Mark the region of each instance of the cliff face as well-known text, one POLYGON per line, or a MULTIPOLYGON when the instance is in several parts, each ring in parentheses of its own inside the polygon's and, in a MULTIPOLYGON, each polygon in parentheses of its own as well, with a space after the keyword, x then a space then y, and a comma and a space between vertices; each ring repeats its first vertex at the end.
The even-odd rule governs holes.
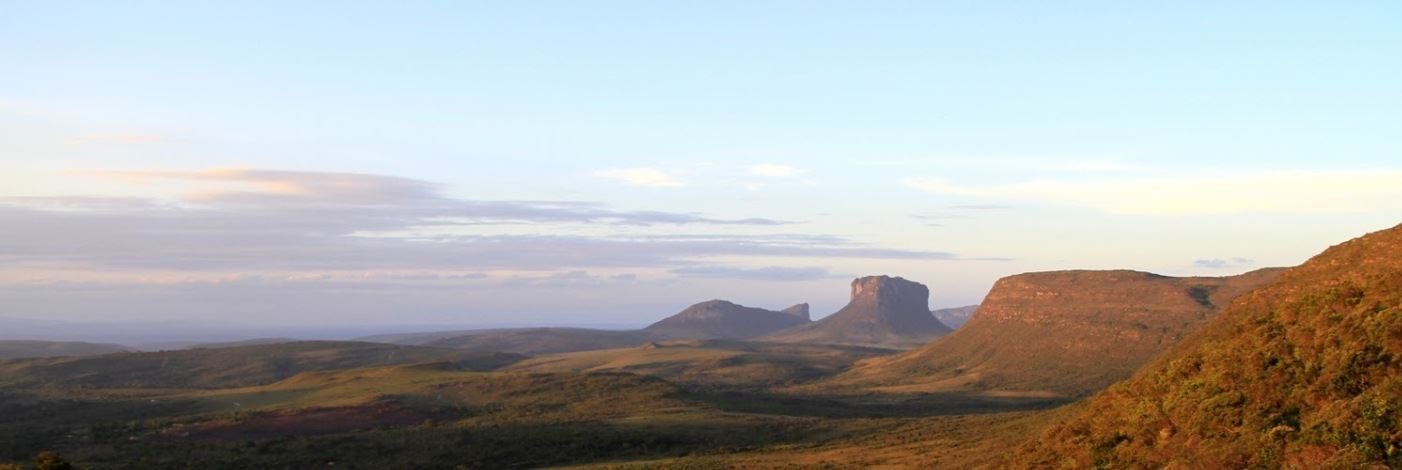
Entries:
POLYGON ((660 337, 695 339, 741 339, 759 336, 795 326, 809 323, 807 308, 807 304, 796 305, 782 312, 742 306, 723 300, 712 300, 693 305, 672 316, 652 324, 642 331, 660 337))
POLYGON ((770 341, 856 345, 897 348, 908 348, 918 346, 952 331, 933 317, 928 309, 929 289, 922 284, 891 276, 868 276, 852 281, 849 303, 836 313, 811 324, 785 330, 762 339, 770 341))
POLYGON ((1127 380, 1078 405, 1012 457, 1007 468, 1402 468, 1402 321, 1402 225, 1338 245, 1279 276, 1273 283, 1241 296, 1210 323, 1127 380))
POLYGON ((969 322, 952 334, 911 353, 864 362, 841 379, 850 382, 879 386, 922 385, 980 389, 1030 391, 1073 396, 1085 395, 1130 375, 1135 369, 1213 317, 1218 308, 1249 289, 1275 278, 1280 270, 1264 270, 1226 278, 1178 278, 1142 272, 1122 271, 1060 271, 1022 274, 999 279, 969 322))
POLYGON ((805 321, 811 321, 809 304, 805 303, 800 303, 780 311, 782 312, 800 318, 805 321))

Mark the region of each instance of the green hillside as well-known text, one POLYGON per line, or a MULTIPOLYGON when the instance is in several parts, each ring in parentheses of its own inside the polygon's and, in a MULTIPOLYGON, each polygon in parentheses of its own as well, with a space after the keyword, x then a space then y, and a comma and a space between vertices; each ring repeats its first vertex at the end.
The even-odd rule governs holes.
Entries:
POLYGON ((882 349, 846 346, 746 342, 729 340, 669 340, 649 343, 641 347, 567 353, 534 357, 509 366, 506 370, 536 371, 625 372, 661 377, 677 383, 705 387, 770 387, 790 385, 818 379, 840 372, 858 360, 896 352, 882 349))
POLYGON ((503 353, 484 353, 451 349, 354 342, 307 341, 301 342, 255 345, 227 348, 110 354, 102 356, 67 358, 25 359, 0 362, 0 386, 39 386, 68 389, 127 388, 224 388, 272 383, 302 372, 425 362, 453 362, 474 370, 491 370, 519 360, 521 356, 503 353))
POLYGON ((637 346, 660 337, 644 330, 630 330, 624 331, 575 328, 529 328, 510 330, 486 330, 469 334, 432 340, 422 344, 426 346, 453 348, 477 351, 492 351, 531 355, 632 347, 637 346))
POLYGON ((0 340, 0 360, 22 358, 87 356, 129 351, 130 349, 122 345, 78 342, 17 340, 0 340))

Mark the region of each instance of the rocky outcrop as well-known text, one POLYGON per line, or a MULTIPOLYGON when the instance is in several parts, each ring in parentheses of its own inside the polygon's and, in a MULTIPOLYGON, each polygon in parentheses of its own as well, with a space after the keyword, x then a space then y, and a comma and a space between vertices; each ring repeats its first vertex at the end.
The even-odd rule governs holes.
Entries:
POLYGON ((839 311, 817 322, 793 328, 762 338, 769 341, 834 344, 902 348, 916 347, 952 331, 932 316, 928 308, 929 290, 925 285, 898 277, 884 276, 868 276, 852 281, 850 302, 839 311))
POLYGON ((739 339, 750 338, 809 323, 807 304, 796 305, 781 312, 743 306, 724 300, 711 300, 693 305, 674 315, 648 326, 643 332, 662 337, 697 339, 739 339))
POLYGON ((807 321, 811 321, 809 304, 805 303, 800 303, 780 311, 783 313, 789 314, 807 321))
POLYGON ((1276 278, 1281 270, 1267 269, 1230 277, 1216 278, 1198 277, 1180 278, 1135 271, 1058 271, 1021 274, 999 279, 968 323, 947 337, 913 352, 864 363, 839 379, 874 386, 937 384, 946 387, 1042 392, 1070 396, 1085 395, 1126 377, 1152 357, 1171 346, 1215 315, 1219 308, 1241 294, 1276 278))

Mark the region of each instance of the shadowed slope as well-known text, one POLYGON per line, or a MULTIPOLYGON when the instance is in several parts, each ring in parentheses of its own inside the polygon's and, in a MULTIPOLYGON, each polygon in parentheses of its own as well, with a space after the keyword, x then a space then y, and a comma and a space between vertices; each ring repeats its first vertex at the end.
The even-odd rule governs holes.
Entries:
POLYGON ((109 354, 101 356, 72 358, 26 359, 0 362, 0 386, 43 385, 73 388, 109 387, 150 388, 218 388, 257 385, 274 382, 302 372, 428 362, 452 362, 473 370, 490 370, 520 360, 521 356, 498 353, 482 353, 450 349, 353 342, 306 341, 302 342, 247 346, 229 348, 109 354))
POLYGON ((1370 466, 1402 467, 1402 229, 1402 225, 1338 245, 1283 274, 1278 281, 1241 297, 1211 323, 1128 380, 1102 392, 1028 446, 1008 464, 1013 468, 1041 467, 1176 468, 1366 468, 1370 466))
POLYGON ((643 331, 665 337, 696 339, 744 339, 763 335, 809 322, 806 304, 800 304, 783 311, 773 311, 743 306, 722 300, 711 300, 693 305, 674 315, 648 326, 643 331))
POLYGON ((910 353, 866 361, 832 383, 843 386, 877 388, 892 391, 925 391, 945 389, 995 390, 1073 396, 1088 394, 1130 376, 1134 370, 1212 317, 1220 306, 1241 293, 1274 278, 1281 270, 1268 269, 1225 278, 1177 278, 1136 271, 1060 271, 1022 274, 999 279, 973 318, 962 329, 910 353))
POLYGON ((120 352, 131 350, 121 345, 79 342, 41 341, 20 340, 0 340, 0 359, 83 356, 98 355, 120 352))
POLYGON ((791 328, 760 339, 766 341, 853 345, 892 348, 909 348, 918 346, 950 332, 949 328, 935 319, 928 308, 929 290, 924 285, 897 277, 881 276, 869 276, 852 281, 851 300, 842 310, 816 322, 791 328))

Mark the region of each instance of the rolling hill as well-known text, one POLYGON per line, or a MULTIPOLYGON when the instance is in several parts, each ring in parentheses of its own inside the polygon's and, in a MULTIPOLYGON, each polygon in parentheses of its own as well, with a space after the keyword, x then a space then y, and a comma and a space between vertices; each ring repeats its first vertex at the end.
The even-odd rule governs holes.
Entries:
MULTIPOLYGON (((593 462, 613 462, 718 454, 855 435, 878 425, 866 420, 825 421, 809 416, 754 411, 771 409, 773 401, 748 395, 702 393, 654 376, 601 369, 592 372, 478 371, 496 364, 435 362, 314 370, 329 363, 308 364, 297 373, 257 374, 257 381, 214 377, 214 369, 234 367, 263 353, 235 349, 224 354, 183 354, 176 368, 201 372, 196 381, 230 387, 126 388, 167 385, 163 381, 137 380, 149 374, 145 368, 131 369, 132 380, 0 381, 0 466, 28 460, 43 450, 58 449, 80 468, 318 468, 322 467, 377 468, 536 468, 593 462)), ((295 349, 303 354, 342 356, 358 346, 341 344, 295 349)), ((819 348, 807 345, 777 345, 785 352, 819 348)), ((81 377, 93 370, 72 369, 68 378, 81 377)), ((165 353, 135 353, 122 356, 170 356, 165 353)))
POLYGON ((953 330, 936 320, 928 308, 929 290, 925 285, 898 277, 880 276, 869 276, 853 280, 849 303, 839 311, 818 321, 791 328, 760 338, 762 341, 852 345, 902 349, 918 347, 953 330))
POLYGON ((1212 322, 1124 382, 1111 387, 1076 408, 1008 461, 1008 468, 1051 467, 1080 468, 1402 468, 1402 225, 1337 245, 1281 275, 1278 280, 1241 297, 1212 322))
POLYGON ((722 300, 710 300, 693 305, 674 315, 649 325, 643 331, 663 337, 694 339, 745 339, 759 336, 810 322, 807 304, 798 304, 780 312, 743 306, 722 300))
POLYGON ((998 280, 971 320, 956 332, 912 352, 865 361, 831 383, 842 386, 906 392, 957 389, 968 389, 1064 396, 1083 396, 1130 376, 1133 371, 1214 316, 1219 308, 1241 294, 1278 276, 1280 269, 1264 269, 1232 277, 1212 278, 1201 277, 1179 278, 1134 271, 1057 271, 1015 275, 998 280))
POLYGON ((307 341, 214 349, 193 349, 172 351, 119 353, 100 356, 65 358, 21 359, 0 362, 0 387, 30 387, 40 385, 73 389, 90 388, 223 388, 273 383, 301 372, 429 362, 451 362, 471 370, 492 370, 519 360, 521 356, 503 353, 485 353, 443 348, 420 347, 358 342, 307 341))
POLYGON ((466 334, 428 341, 425 346, 463 349, 475 351, 488 351, 532 355, 630 347, 658 338, 653 334, 640 330, 602 330, 578 328, 527 328, 523 329, 477 331, 466 334))
POLYGON ((88 356, 130 351, 130 349, 122 345, 80 342, 45 341, 27 340, 0 340, 0 360, 22 358, 88 356))
POLYGON ((626 372, 660 377, 676 383, 714 387, 760 387, 783 386, 817 379, 840 372, 858 360, 895 352, 884 349, 848 346, 749 342, 730 340, 668 340, 648 343, 640 347, 567 353, 534 357, 512 365, 503 370, 539 372, 626 372))
POLYGON ((696 304, 640 330, 609 330, 578 328, 537 328, 474 330, 453 332, 436 332, 378 336, 364 339, 384 342, 532 355, 635 347, 651 341, 671 339, 747 339, 793 326, 809 323, 807 304, 798 304, 779 312, 743 306, 722 300, 711 300, 696 304))

